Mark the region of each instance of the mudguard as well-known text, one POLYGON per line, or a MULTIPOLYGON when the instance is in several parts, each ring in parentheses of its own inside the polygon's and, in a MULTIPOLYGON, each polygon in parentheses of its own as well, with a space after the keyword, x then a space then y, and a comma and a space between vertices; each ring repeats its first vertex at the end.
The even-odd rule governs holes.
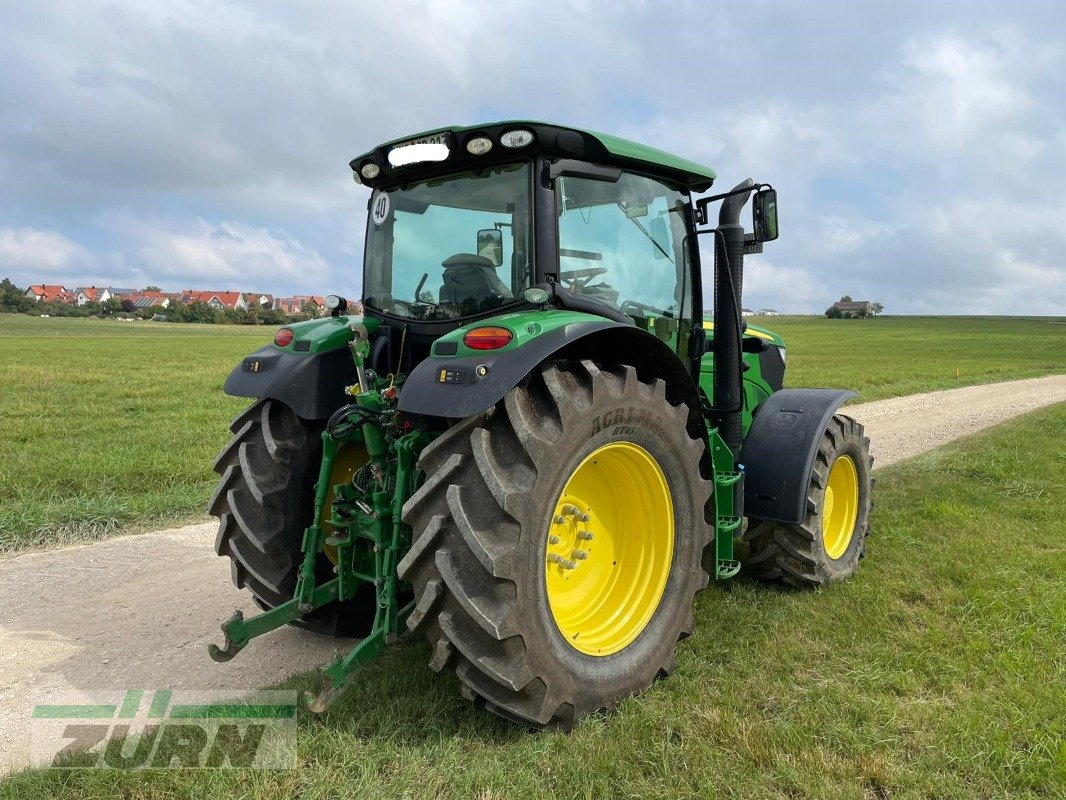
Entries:
POLYGON ((398 410, 407 414, 454 418, 465 418, 491 408, 543 361, 552 358, 588 358, 598 361, 632 364, 642 375, 663 377, 667 383, 667 397, 672 402, 686 402, 693 411, 689 425, 697 432, 700 427, 698 396, 696 387, 681 361, 665 343, 653 335, 633 325, 600 318, 570 323, 546 332, 515 349, 458 357, 430 357, 418 365, 409 375, 400 394, 398 410))
POLYGON ((819 442, 830 419, 843 402, 857 395, 854 391, 831 389, 789 389, 773 393, 758 409, 742 446, 739 461, 745 471, 745 513, 750 517, 793 523, 801 522, 806 516, 806 495, 819 442))
POLYGON ((353 360, 347 346, 321 352, 287 352, 268 345, 244 358, 226 379, 223 389, 227 395, 244 397, 269 398, 285 403, 298 415, 306 419, 325 419, 340 406, 349 401, 343 390, 356 382, 356 374, 353 360))
POLYGON ((567 325, 547 332, 517 349, 498 352, 489 351, 470 357, 448 358, 430 357, 415 367, 409 375, 399 397, 398 408, 402 413, 462 419, 490 408, 525 377, 535 366, 570 343, 602 330, 632 326, 608 320, 592 320, 567 325))

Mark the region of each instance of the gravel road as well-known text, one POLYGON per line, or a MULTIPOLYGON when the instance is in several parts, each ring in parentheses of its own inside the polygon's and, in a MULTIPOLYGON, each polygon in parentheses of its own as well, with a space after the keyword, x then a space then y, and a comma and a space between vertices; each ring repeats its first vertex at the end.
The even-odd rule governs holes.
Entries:
MULTIPOLYGON (((325 663, 338 650, 350 649, 352 641, 323 639, 288 627, 255 642, 229 664, 216 664, 206 655, 206 644, 222 640, 218 626, 238 607, 248 613, 256 611, 248 596, 231 586, 228 562, 213 555, 214 521, 170 530, 116 538, 104 542, 0 559, 0 773, 29 764, 28 720, 34 692, 44 689, 255 689, 325 663)), ((908 396, 853 406, 846 411, 866 426, 878 467, 900 461, 1023 413, 1066 400, 1066 375, 1054 376, 908 396)))

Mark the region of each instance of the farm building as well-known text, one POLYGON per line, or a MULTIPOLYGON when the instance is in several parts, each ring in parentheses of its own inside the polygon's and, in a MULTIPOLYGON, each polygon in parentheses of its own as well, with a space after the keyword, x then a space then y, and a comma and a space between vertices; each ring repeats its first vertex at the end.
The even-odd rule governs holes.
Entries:
POLYGON ((873 312, 873 303, 870 301, 863 300, 861 301, 838 301, 833 304, 832 308, 840 311, 843 317, 870 316, 873 312))

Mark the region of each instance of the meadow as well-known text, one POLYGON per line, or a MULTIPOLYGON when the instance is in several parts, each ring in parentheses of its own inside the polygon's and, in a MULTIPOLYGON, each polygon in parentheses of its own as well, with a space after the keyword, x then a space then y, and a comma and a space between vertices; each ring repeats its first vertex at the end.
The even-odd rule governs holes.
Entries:
MULTIPOLYGON (((216 454, 228 438, 228 424, 249 401, 222 394, 223 380, 242 356, 271 340, 273 328, 52 318, 0 315, 0 552, 55 546, 202 517, 216 477, 210 470, 216 454)), ((957 386, 1066 372, 1066 320, 1059 318, 921 318, 887 317, 870 320, 827 320, 822 318, 776 317, 751 320, 784 334, 788 347, 787 386, 836 386, 855 389, 867 400, 957 386)))
MULTIPOLYGON (((586 719, 571 735, 528 733, 472 707, 458 697, 456 680, 427 671, 428 647, 418 642, 395 645, 366 669, 327 715, 300 717, 296 768, 286 771, 196 770, 28 770, 0 783, 0 797, 92 800, 96 798, 422 798, 755 798, 1061 798, 1066 790, 1066 657, 1066 596, 1061 589, 1066 563, 1066 454, 1060 446, 1066 426, 1066 404, 1059 404, 878 472, 878 496, 866 558, 854 580, 815 592, 788 591, 741 578, 712 586, 697 598, 696 633, 679 645, 677 672, 606 717, 586 719)), ((308 689, 318 680, 308 674, 290 679, 282 688, 308 689)), ((266 647, 240 657, 270 657, 266 647)))

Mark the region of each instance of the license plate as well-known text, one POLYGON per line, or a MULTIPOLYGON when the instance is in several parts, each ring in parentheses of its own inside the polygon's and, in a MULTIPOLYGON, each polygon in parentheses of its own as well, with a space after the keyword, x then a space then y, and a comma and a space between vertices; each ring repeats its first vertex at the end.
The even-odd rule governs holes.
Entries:
POLYGON ((449 145, 449 135, 446 131, 441 133, 433 134, 416 139, 402 142, 395 145, 390 149, 395 150, 412 145, 421 144, 440 144, 449 145))

